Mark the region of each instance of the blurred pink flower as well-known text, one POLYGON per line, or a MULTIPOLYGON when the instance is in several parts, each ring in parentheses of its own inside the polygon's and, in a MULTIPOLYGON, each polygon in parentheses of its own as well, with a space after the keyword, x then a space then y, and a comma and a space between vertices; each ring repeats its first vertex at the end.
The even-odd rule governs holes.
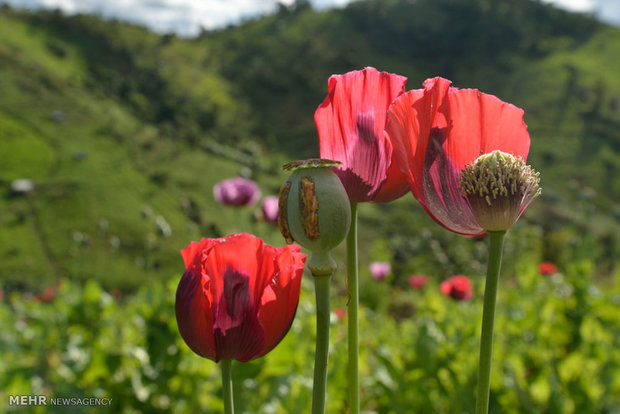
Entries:
POLYGON ((266 222, 274 224, 277 223, 278 213, 278 205, 279 201, 278 197, 274 196, 266 196, 262 202, 262 212, 263 218, 266 222))
POLYGON ((235 177, 218 182, 213 188, 213 193, 216 200, 223 205, 234 206, 252 206, 260 197, 261 193, 257 185, 254 181, 239 177, 235 177))
POLYGON ((391 273, 391 267, 390 263, 386 262, 374 262, 370 264, 369 269, 373 278, 378 281, 384 280, 387 276, 387 275, 391 273))
POLYGON ((441 283, 440 288, 441 293, 456 300, 469 300, 473 298, 473 286, 470 280, 467 276, 463 275, 455 275, 441 283))
POLYGON ((539 274, 547 276, 552 275, 558 272, 558 269, 556 265, 551 262, 541 262, 539 266, 539 274))
POLYGON ((427 283, 429 280, 429 276, 427 275, 411 275, 408 280, 409 284, 412 289, 419 290, 423 288, 427 283))

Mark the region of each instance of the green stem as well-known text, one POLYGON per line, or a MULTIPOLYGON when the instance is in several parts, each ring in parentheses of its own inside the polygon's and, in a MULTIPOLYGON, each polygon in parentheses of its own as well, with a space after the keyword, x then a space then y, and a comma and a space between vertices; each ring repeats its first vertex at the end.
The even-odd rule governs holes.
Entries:
POLYGON ((480 355, 478 373, 478 391, 476 403, 476 414, 487 414, 489 405, 490 378, 492 357, 493 334, 494 320, 496 305, 496 300, 505 233, 505 231, 498 232, 489 232, 490 238, 490 242, 488 256, 488 265, 484 297, 480 351, 480 355))
POLYGON ((359 379, 359 317, 358 317, 359 305, 358 253, 357 242, 357 202, 351 202, 351 223, 346 243, 347 255, 347 282, 349 293, 348 316, 348 367, 347 371, 349 392, 349 414, 358 414, 360 410, 359 379))
POLYGON ((234 406, 232 376, 232 369, 231 371, 232 360, 228 359, 222 359, 220 362, 221 367, 222 379, 223 394, 224 406, 224 414, 234 414, 234 406))
POLYGON ((325 411, 326 393, 327 373, 329 346, 330 314, 330 283, 331 275, 314 276, 315 287, 317 324, 316 329, 316 344, 313 391, 312 414, 323 414, 325 411))

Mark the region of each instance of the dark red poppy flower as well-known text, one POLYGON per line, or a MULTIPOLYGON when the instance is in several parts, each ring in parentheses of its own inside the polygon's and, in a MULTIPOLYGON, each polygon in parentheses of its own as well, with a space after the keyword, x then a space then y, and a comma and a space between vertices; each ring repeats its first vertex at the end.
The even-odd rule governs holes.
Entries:
POLYGON ((252 206, 260 198, 261 194, 258 186, 254 181, 239 177, 234 177, 217 183, 213 188, 214 197, 219 203, 230 206, 252 206))
POLYGON ((250 234, 241 233, 215 239, 203 239, 199 242, 193 242, 181 252, 187 268, 177 288, 175 311, 180 334, 191 349, 199 355, 217 362, 222 359, 234 359, 240 361, 248 361, 264 355, 276 346, 283 338, 290 328, 298 305, 301 279, 306 257, 297 245, 275 248, 265 244, 261 239, 250 234))
POLYGON ((552 275, 558 272, 558 269, 556 265, 550 262, 541 262, 539 266, 539 274, 547 276, 552 275))
POLYGON ((344 186, 351 202, 387 202, 400 197, 408 191, 407 180, 398 169, 393 161, 392 145, 384 132, 387 109, 394 99, 405 91, 406 78, 399 75, 378 71, 370 66, 360 71, 354 71, 341 75, 332 75, 328 82, 328 96, 315 112, 315 120, 319 137, 320 157, 342 162, 340 166, 334 168, 344 186))
POLYGON ((473 286, 470 280, 467 276, 463 275, 455 275, 440 283, 440 290, 443 295, 450 297, 456 300, 469 300, 473 298, 473 286))
POLYGON ((408 280, 409 284, 412 289, 419 290, 423 288, 428 282, 430 278, 429 277, 428 275, 411 275, 408 280))
MULTIPOLYGON (((522 110, 493 96, 474 89, 457 89, 450 86, 451 81, 438 77, 424 81, 424 89, 410 91, 398 97, 389 109, 386 130, 392 142, 397 165, 406 176, 413 194, 433 219, 448 230, 468 236, 479 236, 487 233, 476 218, 468 200, 463 194, 459 180, 461 171, 481 155, 497 150, 525 160, 529 150, 530 140, 522 110)), ((522 205, 520 213, 526 207, 522 205)))

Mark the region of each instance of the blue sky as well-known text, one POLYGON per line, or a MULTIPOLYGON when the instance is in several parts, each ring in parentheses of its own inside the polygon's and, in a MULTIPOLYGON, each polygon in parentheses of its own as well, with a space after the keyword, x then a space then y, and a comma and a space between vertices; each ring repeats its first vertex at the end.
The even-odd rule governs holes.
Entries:
MULTIPOLYGON (((15 7, 32 8, 59 8, 70 14, 75 13, 96 13, 105 17, 128 21, 147 26, 153 30, 162 33, 174 32, 182 36, 194 36, 200 32, 201 27, 214 28, 236 23, 243 19, 271 12, 276 8, 278 3, 291 4, 295 0, 101 0, 0 0, 0 3, 7 3, 15 7)), ((543 0, 572 11, 596 13, 602 20, 620 26, 620 0, 543 0)), ((342 7, 353 0, 310 0, 315 8, 342 7)))

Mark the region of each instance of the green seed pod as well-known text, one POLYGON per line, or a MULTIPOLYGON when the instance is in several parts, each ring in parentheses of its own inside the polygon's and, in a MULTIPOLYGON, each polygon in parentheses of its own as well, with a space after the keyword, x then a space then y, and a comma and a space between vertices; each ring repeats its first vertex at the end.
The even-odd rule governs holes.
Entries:
POLYGON ((340 180, 330 168, 341 164, 336 161, 321 159, 311 159, 307 160, 291 162, 283 166, 284 171, 293 171, 290 177, 280 188, 278 226, 287 243, 295 241, 312 252, 312 256, 308 263, 308 267, 315 276, 331 274, 335 269, 335 263, 330 255, 330 251, 343 241, 348 232, 351 219, 350 203, 346 192, 340 180))

